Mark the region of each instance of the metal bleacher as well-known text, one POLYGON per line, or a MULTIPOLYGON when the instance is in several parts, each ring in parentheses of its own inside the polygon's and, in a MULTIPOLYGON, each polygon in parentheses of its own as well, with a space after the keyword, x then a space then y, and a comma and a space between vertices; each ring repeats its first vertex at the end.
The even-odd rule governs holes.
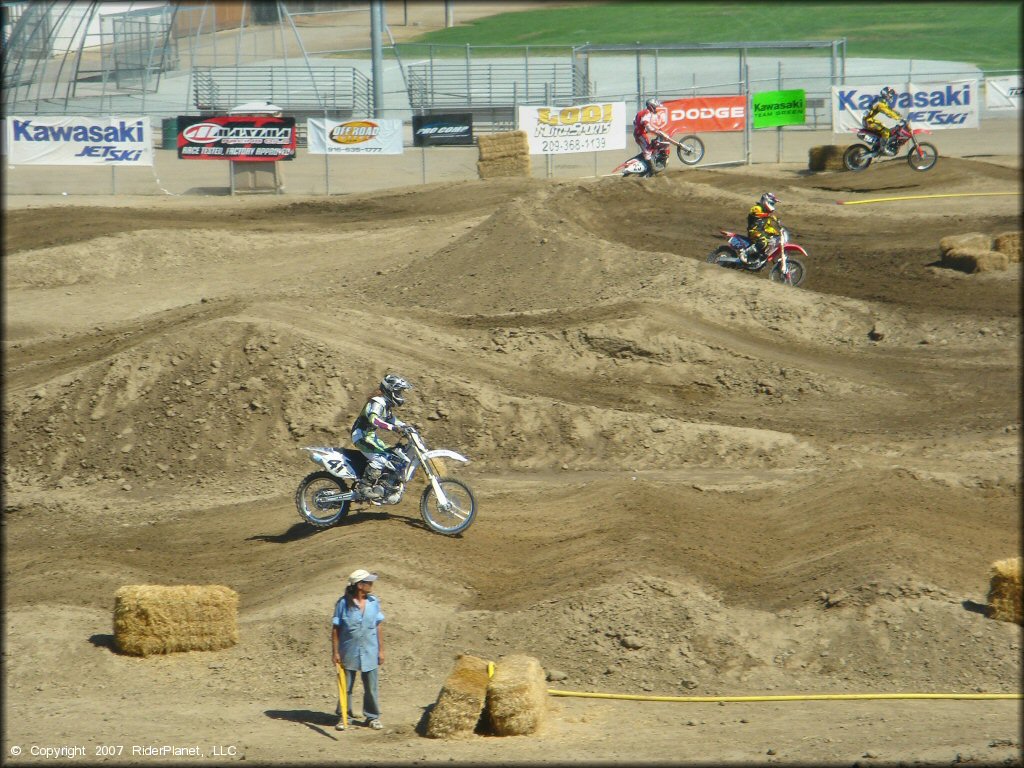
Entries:
POLYGON ((239 104, 255 101, 268 101, 281 107, 286 114, 347 118, 357 115, 373 114, 371 81, 360 71, 351 67, 319 66, 303 67, 253 66, 235 67, 197 67, 193 73, 193 103, 200 112, 224 112, 239 104))

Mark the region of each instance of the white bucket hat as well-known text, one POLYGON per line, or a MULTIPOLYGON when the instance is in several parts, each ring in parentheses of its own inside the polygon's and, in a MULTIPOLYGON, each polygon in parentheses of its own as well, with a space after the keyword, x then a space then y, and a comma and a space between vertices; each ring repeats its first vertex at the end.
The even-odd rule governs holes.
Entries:
POLYGON ((378 576, 375 574, 363 569, 359 569, 351 573, 348 577, 348 585, 354 585, 361 581, 369 582, 373 582, 377 580, 378 576))

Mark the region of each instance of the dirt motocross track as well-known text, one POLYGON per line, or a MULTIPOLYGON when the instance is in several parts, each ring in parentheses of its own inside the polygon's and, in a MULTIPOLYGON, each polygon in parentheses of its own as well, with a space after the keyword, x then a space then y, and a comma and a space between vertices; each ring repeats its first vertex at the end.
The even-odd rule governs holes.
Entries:
POLYGON ((132 207, 67 205, 8 211, 6 218, 5 452, 5 756, 9 762, 47 762, 29 747, 82 746, 93 763, 99 744, 124 748, 109 761, 153 764, 132 747, 198 747, 206 757, 171 760, 182 763, 636 762, 1020 763, 1019 701, 797 701, 717 704, 552 697, 546 724, 536 736, 435 741, 417 731, 459 652, 496 660, 515 651, 537 656, 559 690, 661 696, 1020 691, 1020 627, 984 616, 990 563, 1019 553, 1020 270, 966 274, 939 266, 938 241, 949 234, 1020 230, 1017 195, 841 206, 835 200, 1021 189, 1018 169, 947 157, 925 175, 894 163, 862 174, 684 169, 654 179, 502 180, 436 184, 343 198, 136 199, 132 207), (366 393, 391 369, 415 383, 402 417, 421 425, 430 445, 464 452, 473 462, 452 472, 474 486, 478 521, 459 539, 432 534, 418 521, 418 485, 395 508, 352 515, 337 527, 317 532, 298 519, 291 494, 312 466, 300 446, 341 443, 366 393), (225 584, 240 593, 239 644, 224 651, 132 659, 112 650, 112 595, 126 584, 225 584), (329 649, 329 616, 347 573, 361 566, 377 571, 385 613, 384 731, 333 731, 336 690, 329 649), (763 189, 778 192, 783 220, 808 251, 806 287, 793 289, 703 263, 763 189))

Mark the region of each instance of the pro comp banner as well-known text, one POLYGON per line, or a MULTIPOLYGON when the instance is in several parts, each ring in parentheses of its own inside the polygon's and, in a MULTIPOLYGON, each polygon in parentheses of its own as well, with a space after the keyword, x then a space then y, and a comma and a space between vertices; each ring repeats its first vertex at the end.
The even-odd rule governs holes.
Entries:
POLYGON ((308 150, 310 154, 403 154, 403 142, 402 121, 398 119, 358 119, 339 122, 318 118, 310 118, 307 123, 307 134, 308 150))
POLYGON ((752 105, 753 121, 752 125, 753 129, 791 125, 803 125, 806 121, 806 95, 804 90, 800 89, 763 92, 752 94, 752 105))
POLYGON ((625 102, 608 102, 581 105, 563 108, 546 106, 522 106, 518 108, 518 129, 527 132, 530 154, 560 154, 625 148, 627 128, 625 102))
POLYGON ((209 117, 177 116, 178 158, 185 159, 246 161, 261 162, 294 159, 296 152, 296 133, 294 117, 254 116, 217 116, 209 117))
POLYGON ((742 131, 746 118, 746 100, 744 95, 728 96, 695 97, 664 101, 664 118, 660 109, 659 116, 664 122, 654 121, 655 126, 673 137, 683 134, 703 132, 721 132, 742 131))
POLYGON ((147 117, 113 117, 97 118, 69 116, 12 117, 6 118, 5 135, 9 163, 15 165, 128 165, 153 166, 151 126, 147 117))
POLYGON ((986 108, 997 110, 1019 110, 1021 106, 1021 95, 1022 87, 1021 76, 995 78, 986 78, 985 82, 986 108))
MULTIPOLYGON (((977 128, 979 117, 978 80, 959 81, 918 84, 910 83, 891 85, 897 92, 896 109, 918 127, 927 127, 932 130, 959 128, 977 128)), ((832 103, 833 133, 848 133, 862 128, 862 117, 886 83, 870 85, 848 86, 835 86, 831 87, 832 103)))
POLYGON ((415 115, 412 118, 413 138, 413 145, 417 147, 439 145, 471 145, 473 141, 473 134, 472 113, 452 113, 450 114, 415 115))

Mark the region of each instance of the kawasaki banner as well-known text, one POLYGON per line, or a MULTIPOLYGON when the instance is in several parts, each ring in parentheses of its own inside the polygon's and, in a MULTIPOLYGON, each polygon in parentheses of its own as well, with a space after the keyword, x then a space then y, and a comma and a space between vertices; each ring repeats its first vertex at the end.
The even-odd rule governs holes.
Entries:
POLYGON ((328 120, 321 118, 310 118, 307 122, 307 135, 308 153, 313 154, 403 154, 403 125, 401 119, 355 119, 341 122, 328 120))
POLYGON ((752 95, 753 129, 789 125, 803 125, 806 121, 806 95, 803 89, 784 90, 756 93, 752 95))
POLYGON ((517 128, 527 133, 530 154, 560 154, 625 148, 626 124, 625 102, 587 104, 562 108, 550 106, 522 106, 518 107, 517 128))
MULTIPOLYGON (((893 88, 897 91, 896 110, 918 127, 927 127, 933 130, 959 128, 977 128, 979 117, 979 85, 977 80, 965 80, 948 82, 892 84, 893 88)), ((858 130, 862 125, 862 117, 886 83, 870 85, 850 86, 835 86, 831 87, 833 132, 842 134, 858 130)), ((883 115, 879 118, 884 122, 893 122, 883 115)))
POLYGON ((148 117, 117 117, 95 118, 71 116, 13 117, 6 118, 5 138, 9 164, 119 166, 130 165, 153 166, 151 126, 148 117))

